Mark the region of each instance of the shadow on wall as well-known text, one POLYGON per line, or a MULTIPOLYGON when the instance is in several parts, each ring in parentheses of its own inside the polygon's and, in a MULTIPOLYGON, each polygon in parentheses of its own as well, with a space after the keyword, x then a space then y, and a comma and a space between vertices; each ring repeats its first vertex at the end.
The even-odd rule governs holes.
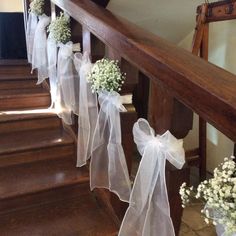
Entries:
POLYGON ((0 59, 26 59, 27 55, 26 50, 25 31, 24 26, 24 22, 23 13, 9 13, 4 12, 0 13, 0 59))

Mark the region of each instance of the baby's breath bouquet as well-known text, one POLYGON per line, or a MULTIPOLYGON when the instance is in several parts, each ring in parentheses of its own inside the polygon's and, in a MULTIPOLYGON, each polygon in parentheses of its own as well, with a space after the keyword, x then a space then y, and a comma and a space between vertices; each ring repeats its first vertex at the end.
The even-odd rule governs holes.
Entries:
POLYGON ((51 38, 57 43, 61 43, 65 44, 70 41, 71 37, 70 21, 69 16, 68 16, 61 12, 59 16, 54 20, 53 20, 49 26, 47 31, 49 32, 51 38))
POLYGON ((91 72, 88 74, 87 79, 91 84, 91 88, 93 93, 95 92, 106 91, 110 92, 115 91, 117 92, 121 90, 121 87, 124 82, 125 76, 121 71, 118 65, 118 61, 110 60, 103 58, 105 59, 98 60, 94 65, 92 68, 91 72))
POLYGON ((44 0, 34 0, 30 3, 30 7, 29 12, 33 13, 38 16, 42 15, 44 12, 44 0))
POLYGON ((224 227, 225 233, 224 235, 235 235, 236 231, 236 163, 234 162, 235 156, 230 158, 225 158, 223 163, 217 168, 215 168, 213 178, 206 180, 199 184, 196 192, 194 192, 193 187, 188 188, 184 182, 180 189, 180 193, 183 205, 183 207, 190 203, 190 198, 202 198, 206 203, 205 208, 201 211, 204 215, 206 223, 212 222, 215 225, 221 225, 224 227))

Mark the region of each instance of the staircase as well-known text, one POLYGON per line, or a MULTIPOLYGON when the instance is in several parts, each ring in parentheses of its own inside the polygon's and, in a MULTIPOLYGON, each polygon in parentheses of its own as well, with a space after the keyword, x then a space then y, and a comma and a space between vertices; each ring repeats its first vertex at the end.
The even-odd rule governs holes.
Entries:
POLYGON ((79 169, 75 167, 76 149, 75 141, 72 135, 64 130, 61 121, 52 110, 47 109, 50 105, 50 94, 46 84, 36 86, 37 76, 30 73, 30 67, 25 61, 1 61, 0 66, 0 236, 26 236, 53 235, 106 236, 117 235, 117 227, 106 209, 99 204, 96 198, 89 188, 89 175, 86 167, 79 169))

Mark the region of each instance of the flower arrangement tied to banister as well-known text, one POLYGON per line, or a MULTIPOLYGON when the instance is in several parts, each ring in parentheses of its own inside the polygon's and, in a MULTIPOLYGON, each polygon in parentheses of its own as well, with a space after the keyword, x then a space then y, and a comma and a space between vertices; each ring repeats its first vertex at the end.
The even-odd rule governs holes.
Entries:
POLYGON ((28 62, 31 63, 32 63, 32 56, 34 41, 35 33, 38 22, 38 17, 43 15, 44 13, 44 0, 32 0, 30 4, 29 13, 26 28, 26 38, 27 54, 28 62))
POLYGON ((104 59, 99 60, 95 63, 93 67, 87 78, 91 85, 92 92, 108 91, 109 92, 115 91, 118 92, 121 90, 121 87, 124 82, 125 78, 125 74, 121 73, 120 69, 118 65, 118 61, 113 60, 109 60, 104 58, 104 59))
POLYGON ((60 12, 60 16, 56 17, 56 19, 52 21, 48 28, 48 31, 51 38, 58 44, 63 43, 61 44, 65 44, 70 41, 71 37, 70 20, 69 16, 65 14, 62 12, 60 12))
POLYGON ((235 157, 230 158, 225 158, 223 163, 217 168, 215 168, 213 178, 206 180, 199 184, 196 191, 194 191, 193 187, 187 187, 185 182, 183 183, 180 189, 180 194, 182 199, 183 207, 189 204, 193 198, 201 199, 205 202, 205 206, 202 210, 206 223, 212 222, 216 226, 217 234, 221 236, 236 236, 236 168, 235 157))
POLYGON ((106 59, 96 61, 87 77, 88 82, 90 83, 92 92, 98 94, 98 100, 100 108, 92 142, 92 152, 90 166, 90 185, 91 189, 98 188, 106 188, 115 193, 120 199, 120 200, 128 202, 129 200, 131 189, 130 181, 125 157, 123 148, 121 144, 121 135, 120 112, 125 112, 126 110, 122 104, 119 92, 126 76, 120 70, 117 61, 106 59))
POLYGON ((61 12, 59 16, 54 19, 49 26, 48 29, 49 34, 48 39, 48 46, 49 68, 49 74, 51 89, 52 101, 55 105, 57 112, 58 116, 62 118, 64 122, 69 125, 72 125, 73 121, 72 113, 78 114, 78 100, 79 93, 77 83, 78 85, 78 76, 75 70, 73 61, 74 57, 73 50, 73 43, 71 39, 70 16, 65 13, 61 12), (60 48, 57 55, 57 46, 60 48))

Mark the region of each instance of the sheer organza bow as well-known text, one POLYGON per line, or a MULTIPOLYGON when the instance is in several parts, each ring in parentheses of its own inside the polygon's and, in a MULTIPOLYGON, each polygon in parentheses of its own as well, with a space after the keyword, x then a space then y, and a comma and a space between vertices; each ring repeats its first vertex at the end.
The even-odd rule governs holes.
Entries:
POLYGON ((57 54, 58 48, 56 42, 51 37, 49 33, 49 36, 47 40, 47 47, 48 65, 48 70, 50 86, 51 102, 51 107, 53 107, 55 105, 57 97, 58 82, 57 75, 57 54))
POLYGON ((78 106, 79 98, 79 89, 78 85, 79 81, 78 75, 75 71, 73 60, 74 56, 73 51, 73 42, 68 42, 67 44, 63 44, 59 45, 58 60, 57 68, 58 84, 58 91, 57 97, 56 108, 58 112, 59 117, 61 117, 66 124, 71 125, 73 122, 72 116, 72 112, 78 115, 79 105, 78 106))
POLYGON ((87 81, 87 75, 91 71, 92 65, 90 60, 89 55, 86 51, 83 56, 81 53, 76 53, 74 59, 74 63, 77 71, 79 75, 80 84, 79 85, 80 89, 79 94, 79 106, 78 129, 78 135, 77 158, 77 167, 80 167, 86 164, 87 160, 91 157, 91 150, 92 140, 98 115, 97 96, 95 93, 92 93, 90 84, 87 81))
POLYGON ((130 204, 124 218, 120 229, 119 236, 172 236, 175 234, 172 222, 170 216, 170 211, 167 192, 165 176, 165 169, 166 159, 172 163, 178 169, 182 168, 185 162, 185 157, 182 140, 178 140, 168 131, 159 137, 159 135, 155 136, 154 130, 149 125, 147 121, 143 119, 139 119, 134 125, 133 130, 134 140, 142 157, 142 159, 136 176, 130 199, 130 204))
POLYGON ((42 83, 44 79, 48 78, 48 67, 47 48, 47 42, 46 27, 49 25, 50 21, 50 17, 49 17, 44 14, 41 16, 39 16, 39 22, 38 22, 34 37, 34 41, 32 57, 32 70, 37 69, 38 73, 38 80, 37 84, 38 84, 42 83))
POLYGON ((31 12, 30 12, 28 16, 27 24, 26 29, 26 38, 27 54, 28 62, 31 63, 32 63, 32 55, 34 42, 34 38, 37 25, 38 21, 38 19, 37 15, 31 12))
POLYGON ((115 92, 100 92, 98 97, 100 108, 98 119, 96 126, 93 140, 92 151, 92 156, 90 166, 90 177, 91 190, 97 187, 106 188, 115 193, 120 199, 120 200, 128 202, 130 197, 131 187, 129 177, 128 170, 124 153, 121 143, 121 133, 120 116, 120 112, 125 112, 126 110, 122 104, 120 99, 120 95, 115 92))

